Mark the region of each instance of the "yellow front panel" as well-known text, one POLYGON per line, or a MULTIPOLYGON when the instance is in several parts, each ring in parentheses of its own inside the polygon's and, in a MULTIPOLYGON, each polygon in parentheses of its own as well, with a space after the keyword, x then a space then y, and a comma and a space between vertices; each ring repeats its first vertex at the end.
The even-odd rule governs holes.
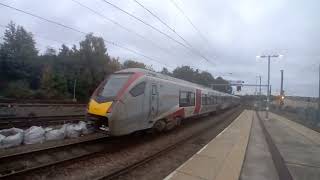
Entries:
POLYGON ((112 102, 98 103, 94 100, 92 98, 89 103, 89 106, 88 113, 96 115, 105 116, 106 116, 106 114, 108 110, 112 104, 112 102))

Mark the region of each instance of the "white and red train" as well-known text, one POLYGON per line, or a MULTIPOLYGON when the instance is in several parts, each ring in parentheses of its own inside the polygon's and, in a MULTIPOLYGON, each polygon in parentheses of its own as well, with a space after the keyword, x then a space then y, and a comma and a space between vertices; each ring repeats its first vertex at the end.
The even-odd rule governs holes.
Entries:
POLYGON ((116 136, 128 134, 133 132, 148 129, 153 129, 157 131, 162 131, 171 129, 179 124, 185 118, 207 114, 215 112, 238 105, 241 102, 239 97, 213 90, 209 88, 196 84, 147 70, 136 68, 131 68, 119 71, 111 75, 102 82, 93 94, 88 105, 87 114, 88 119, 93 122, 101 129, 107 130, 111 136, 116 136))

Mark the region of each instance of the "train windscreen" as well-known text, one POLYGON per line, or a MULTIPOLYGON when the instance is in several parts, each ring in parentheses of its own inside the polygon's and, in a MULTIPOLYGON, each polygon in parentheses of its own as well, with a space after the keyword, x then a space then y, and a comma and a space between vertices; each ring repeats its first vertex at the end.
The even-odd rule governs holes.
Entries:
POLYGON ((103 88, 98 95, 104 97, 115 97, 117 94, 128 80, 131 75, 132 74, 115 74, 111 75, 106 83, 103 87, 103 88))

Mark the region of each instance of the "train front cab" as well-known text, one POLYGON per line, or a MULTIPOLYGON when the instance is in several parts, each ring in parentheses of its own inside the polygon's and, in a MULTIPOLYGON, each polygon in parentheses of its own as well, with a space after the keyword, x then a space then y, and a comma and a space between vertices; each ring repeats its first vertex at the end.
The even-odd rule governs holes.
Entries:
POLYGON ((121 104, 123 96, 125 92, 133 81, 138 77, 133 73, 115 73, 106 78, 98 87, 93 94, 89 102, 87 112, 87 117, 90 122, 94 124, 95 127, 106 131, 111 134, 113 130, 116 123, 111 121, 115 118, 113 117, 117 116, 121 119, 126 117, 125 113, 119 114, 119 111, 123 111, 123 107, 121 104))
POLYGON ((138 130, 150 128, 153 125, 148 120, 157 115, 159 101, 158 84, 154 81, 140 73, 117 73, 112 75, 108 78, 100 85, 92 96, 88 106, 88 119, 95 124, 96 128, 107 131, 111 135, 119 136, 120 135, 129 134, 138 130))

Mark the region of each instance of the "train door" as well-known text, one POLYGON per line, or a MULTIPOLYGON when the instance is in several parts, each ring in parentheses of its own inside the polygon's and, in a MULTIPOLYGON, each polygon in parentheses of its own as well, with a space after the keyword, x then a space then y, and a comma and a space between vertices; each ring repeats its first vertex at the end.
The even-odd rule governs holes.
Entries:
POLYGON ((154 81, 151 81, 150 86, 151 84, 150 91, 150 108, 149 110, 150 118, 148 119, 153 120, 156 116, 157 118, 159 107, 159 92, 158 83, 154 81))

